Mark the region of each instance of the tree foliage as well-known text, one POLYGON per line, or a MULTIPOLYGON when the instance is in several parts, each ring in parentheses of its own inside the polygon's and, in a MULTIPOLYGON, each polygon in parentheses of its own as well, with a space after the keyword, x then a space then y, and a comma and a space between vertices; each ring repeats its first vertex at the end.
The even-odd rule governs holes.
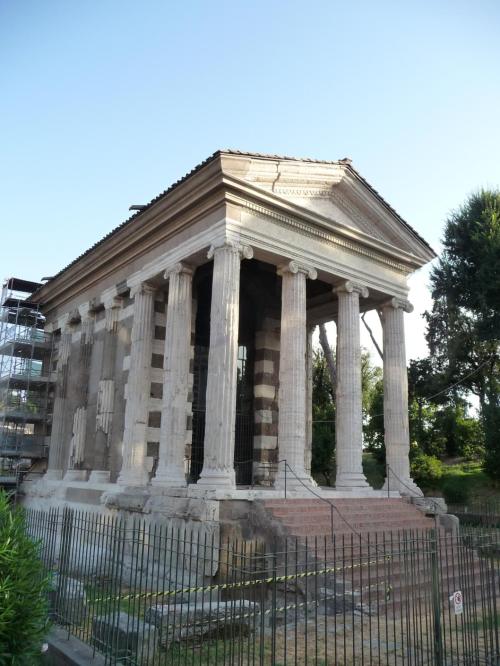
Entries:
MULTIPOLYGON (((431 276, 432 295, 434 300, 432 312, 426 314, 428 323, 427 340, 430 348, 432 368, 436 382, 444 386, 456 384, 443 400, 454 405, 455 411, 468 392, 475 394, 479 401, 486 456, 486 470, 493 478, 500 479, 500 439, 499 435, 500 411, 500 191, 482 191, 470 196, 461 208, 452 214, 446 223, 443 241, 444 251, 431 276)), ((470 427, 463 423, 463 415, 458 414, 459 428, 470 427)), ((451 421, 457 422, 457 411, 445 424, 449 429, 451 421)))
MULTIPOLYGON (((311 468, 313 476, 323 478, 327 485, 333 485, 335 474, 335 391, 332 384, 328 361, 322 348, 314 351, 313 358, 313 428, 312 461, 311 468)), ((372 402, 377 399, 381 378, 382 370, 373 364, 368 351, 363 351, 361 362, 363 410, 365 425, 365 429, 370 421, 369 415, 372 408, 372 402)), ((334 358, 335 352, 331 350, 334 358)))
POLYGON ((0 491, 0 663, 15 666, 24 666, 39 663, 42 643, 48 628, 47 591, 48 583, 39 554, 39 547, 26 534, 24 515, 21 508, 10 508, 6 494, 0 491))

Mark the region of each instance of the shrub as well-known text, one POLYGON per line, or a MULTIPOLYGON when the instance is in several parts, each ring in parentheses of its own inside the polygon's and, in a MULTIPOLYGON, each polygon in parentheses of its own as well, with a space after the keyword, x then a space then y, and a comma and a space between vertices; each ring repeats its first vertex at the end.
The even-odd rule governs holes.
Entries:
POLYGON ((454 475, 445 479, 442 486, 443 495, 446 502, 452 504, 465 504, 469 501, 470 495, 470 489, 465 477, 458 475, 454 475))
POLYGON ((0 663, 12 666, 23 666, 39 663, 42 643, 48 628, 47 596, 48 580, 39 556, 39 545, 33 542, 26 534, 24 512, 19 508, 10 508, 6 494, 0 491, 0 663))
POLYGON ((425 487, 432 487, 436 485, 443 476, 443 466, 440 460, 433 456, 419 452, 414 455, 411 464, 411 471, 412 477, 418 485, 425 487))

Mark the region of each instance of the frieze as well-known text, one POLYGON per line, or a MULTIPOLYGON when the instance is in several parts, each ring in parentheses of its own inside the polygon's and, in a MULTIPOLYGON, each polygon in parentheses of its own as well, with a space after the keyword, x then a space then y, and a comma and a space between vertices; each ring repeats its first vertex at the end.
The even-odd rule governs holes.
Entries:
POLYGON ((341 238, 325 230, 317 228, 303 222, 249 201, 243 200, 239 204, 264 218, 271 218, 283 226, 293 228, 303 235, 318 239, 325 241, 331 245, 339 246, 355 254, 364 256, 374 260, 408 276, 411 271, 408 267, 403 264, 390 259, 377 252, 363 247, 347 239, 341 238))

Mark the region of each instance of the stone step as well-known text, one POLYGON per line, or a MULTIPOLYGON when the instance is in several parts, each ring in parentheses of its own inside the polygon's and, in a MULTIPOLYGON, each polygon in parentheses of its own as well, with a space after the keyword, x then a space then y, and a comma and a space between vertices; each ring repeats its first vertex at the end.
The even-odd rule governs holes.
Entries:
POLYGON ((382 499, 378 498, 368 499, 364 498, 358 499, 339 499, 333 498, 328 500, 312 499, 290 499, 268 500, 263 501, 264 506, 268 509, 290 508, 303 509, 313 509, 317 507, 328 507, 330 502, 340 508, 361 508, 365 509, 376 508, 385 508, 394 506, 407 507, 414 510, 415 506, 402 499, 382 499))
MULTIPOLYGON (((398 513, 394 515, 369 514, 355 513, 346 514, 341 516, 334 512, 332 513, 328 512, 315 515, 313 520, 310 517, 309 523, 313 522, 316 525, 320 525, 331 524, 332 520, 334 524, 345 524, 345 519, 351 524, 357 523, 361 525, 365 524, 385 522, 391 524, 396 524, 401 528, 406 525, 406 520, 419 520, 424 525, 429 525, 429 519, 423 515, 412 513, 407 514, 403 513, 398 513)), ((304 524, 304 515, 300 513, 293 513, 281 515, 273 513, 275 517, 279 518, 282 523, 289 526, 300 525, 304 524)))

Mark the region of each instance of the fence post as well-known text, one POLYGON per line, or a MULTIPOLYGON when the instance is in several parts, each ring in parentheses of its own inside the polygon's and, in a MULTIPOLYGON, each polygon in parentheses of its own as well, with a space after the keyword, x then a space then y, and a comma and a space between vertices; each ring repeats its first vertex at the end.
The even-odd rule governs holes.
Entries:
MULTIPOLYGON (((70 567, 73 536, 73 530, 74 510, 66 506, 63 511, 59 551, 58 582, 55 597, 55 606, 54 611, 58 620, 64 620, 67 618, 61 618, 59 614, 60 613, 61 599, 64 588, 67 575, 70 567)), ((68 623, 68 638, 70 634, 70 623, 68 623)))
POLYGON ((443 666, 443 649, 442 638, 441 615, 441 608, 440 595, 439 580, 438 541, 439 537, 436 528, 431 533, 430 543, 431 551, 432 583, 432 598, 434 621, 434 664, 437 666, 443 666))

